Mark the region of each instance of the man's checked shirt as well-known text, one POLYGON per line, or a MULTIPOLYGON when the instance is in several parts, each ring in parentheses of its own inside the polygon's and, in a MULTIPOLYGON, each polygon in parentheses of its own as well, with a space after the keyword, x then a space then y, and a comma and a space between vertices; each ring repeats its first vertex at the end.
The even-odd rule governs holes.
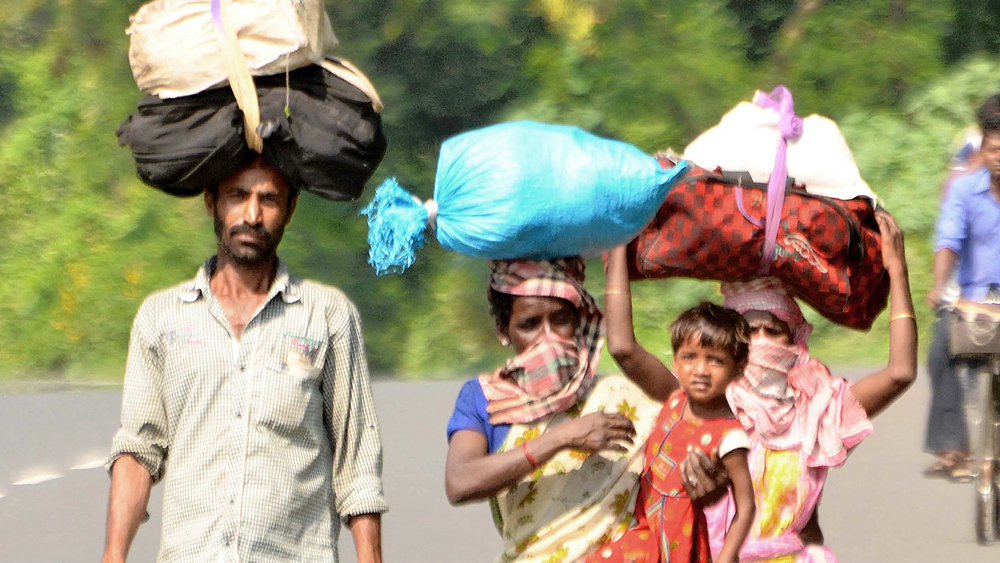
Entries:
POLYGON ((216 259, 207 260, 194 280, 148 297, 138 311, 131 334, 122 404, 121 430, 114 437, 108 468, 123 454, 133 454, 148 470, 155 481, 165 480, 159 562, 336 562, 340 520, 349 516, 386 511, 381 480, 382 450, 370 385, 359 316, 353 304, 337 289, 289 276, 281 261, 266 301, 236 340, 221 306, 208 284, 216 259))

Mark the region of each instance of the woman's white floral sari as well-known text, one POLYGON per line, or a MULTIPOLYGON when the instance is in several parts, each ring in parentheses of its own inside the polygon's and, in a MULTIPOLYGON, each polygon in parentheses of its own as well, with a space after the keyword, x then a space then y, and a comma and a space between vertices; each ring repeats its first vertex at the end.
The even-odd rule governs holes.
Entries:
POLYGON ((584 399, 568 410, 531 423, 513 425, 499 452, 518 447, 549 429, 569 420, 594 412, 623 413, 636 426, 637 436, 627 453, 605 452, 593 454, 572 450, 564 450, 513 486, 491 499, 494 519, 504 543, 504 551, 498 561, 505 563, 569 563, 580 560, 607 540, 616 538, 632 524, 639 477, 643 468, 645 444, 662 405, 646 397, 639 388, 623 376, 603 376, 596 379, 584 399))

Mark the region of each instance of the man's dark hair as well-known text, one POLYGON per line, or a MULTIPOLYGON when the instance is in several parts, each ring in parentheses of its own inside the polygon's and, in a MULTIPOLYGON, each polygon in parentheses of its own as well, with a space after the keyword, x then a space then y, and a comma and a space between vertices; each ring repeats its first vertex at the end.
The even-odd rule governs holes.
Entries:
POLYGON ((725 350, 732 358, 737 366, 745 364, 749 354, 750 330, 749 324, 739 312, 710 302, 704 302, 681 313, 670 326, 672 347, 675 354, 681 345, 692 340, 703 346, 725 350))
POLYGON ((1000 93, 990 97, 977 111, 977 116, 981 131, 984 137, 989 134, 1000 134, 1000 93))

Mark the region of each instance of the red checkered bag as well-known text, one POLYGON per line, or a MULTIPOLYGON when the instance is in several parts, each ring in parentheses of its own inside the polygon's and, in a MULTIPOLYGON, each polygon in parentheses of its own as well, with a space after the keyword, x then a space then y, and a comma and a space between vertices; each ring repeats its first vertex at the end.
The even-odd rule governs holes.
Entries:
MULTIPOLYGON (((889 282, 881 259, 881 240, 872 202, 868 199, 836 200, 807 193, 789 182, 785 195, 773 258, 767 275, 779 277, 791 291, 830 320, 852 328, 867 330, 888 302, 889 282)), ((708 171, 692 165, 688 174, 673 187, 653 220, 628 246, 628 261, 631 279, 682 277, 728 281, 744 281, 760 276, 764 246, 767 185, 753 182, 747 175, 708 171)), ((668 167, 674 164, 660 157, 661 165, 668 167)))

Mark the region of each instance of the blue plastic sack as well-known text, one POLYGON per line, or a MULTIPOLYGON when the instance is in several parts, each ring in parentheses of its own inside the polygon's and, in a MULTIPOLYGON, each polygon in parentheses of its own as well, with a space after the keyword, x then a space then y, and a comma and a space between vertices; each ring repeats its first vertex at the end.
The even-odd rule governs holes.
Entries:
POLYGON ((379 275, 388 271, 401 272, 414 263, 415 253, 423 244, 427 224, 435 227, 439 243, 447 249, 474 257, 496 259, 545 259, 577 255, 592 255, 632 239, 653 217, 671 187, 687 166, 683 163, 664 171, 655 159, 629 144, 600 138, 575 127, 520 121, 469 131, 444 141, 440 152, 433 200, 423 204, 391 178, 380 184, 371 203, 361 213, 368 216, 370 253, 369 262, 379 275))

